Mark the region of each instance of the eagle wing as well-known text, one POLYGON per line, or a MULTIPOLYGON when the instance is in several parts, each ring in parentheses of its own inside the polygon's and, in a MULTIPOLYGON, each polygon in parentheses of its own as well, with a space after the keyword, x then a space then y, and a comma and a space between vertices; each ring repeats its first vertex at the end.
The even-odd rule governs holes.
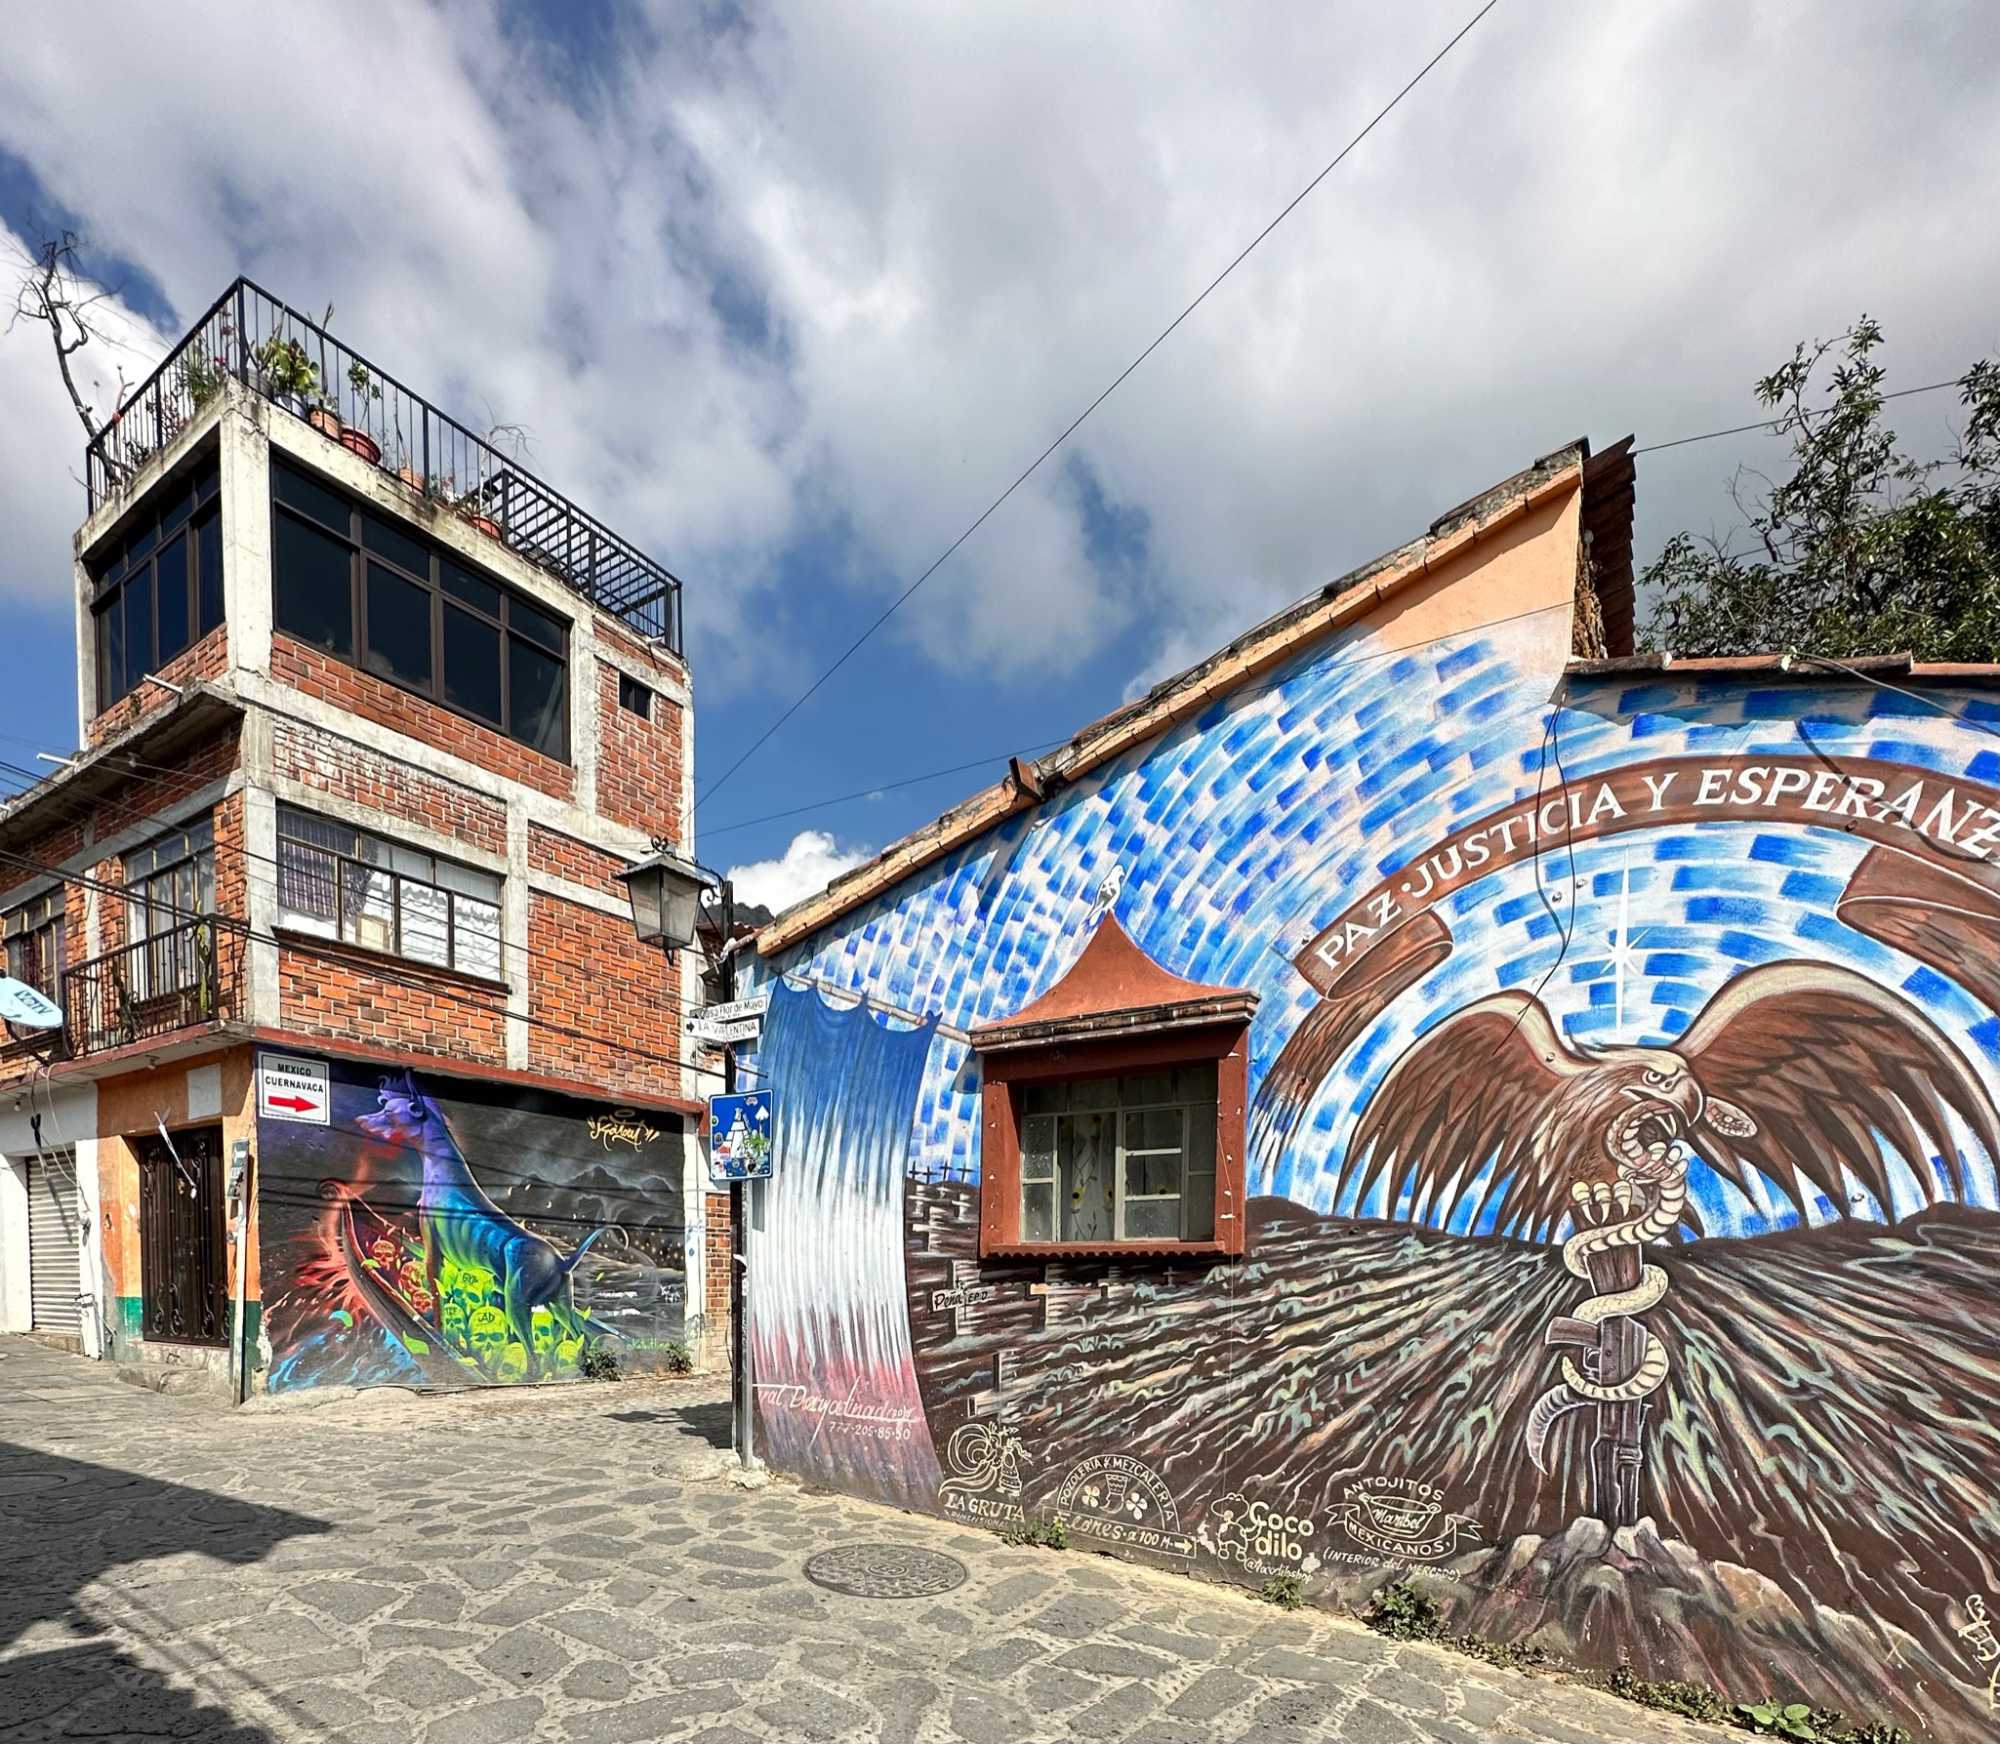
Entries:
POLYGON ((1462 1007, 1403 1051, 1364 1108, 1342 1165, 1335 1203, 1360 1207, 1380 1181, 1386 1183, 1385 1207, 1391 1216, 1411 1193, 1408 1220, 1423 1224, 1454 1205, 1490 1159, 1494 1165, 1468 1227, 1477 1228, 1494 1190, 1506 1182, 1497 1228, 1553 1228, 1568 1208, 1568 1177, 1540 1167, 1534 1143, 1550 1104, 1591 1062, 1571 1050, 1538 998, 1510 990, 1462 1007))
POLYGON ((1912 1002, 1841 966, 1783 961, 1747 971, 1718 990, 1675 1044, 1706 1094, 1735 1104, 1754 1121, 1754 1134, 1728 1119, 1703 1123, 1696 1143, 1703 1157, 1748 1191, 1751 1167, 1775 1181, 1803 1216, 1812 1197, 1802 1179, 1848 1216, 1846 1173, 1866 1188, 1887 1216, 1894 1216, 1885 1147, 1905 1163, 1928 1203, 1938 1196, 1930 1160, 1941 1156, 1953 1197, 1965 1197, 1964 1171, 1950 1117, 1955 1116, 1996 1163, 2000 1163, 2000 1118, 1981 1082, 1949 1039, 1912 1002))

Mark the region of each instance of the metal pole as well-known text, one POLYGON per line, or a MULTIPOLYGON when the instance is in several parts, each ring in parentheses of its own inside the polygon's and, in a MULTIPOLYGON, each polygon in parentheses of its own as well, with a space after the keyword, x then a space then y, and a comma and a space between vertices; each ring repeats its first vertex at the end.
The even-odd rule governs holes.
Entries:
MULTIPOLYGON (((735 1331, 735 1404, 733 1437, 742 1467, 747 1471, 754 1466, 752 1401, 753 1391, 750 1337, 749 1218, 751 1196, 746 1182, 731 1182, 732 1269, 732 1320, 735 1331)), ((733 885, 724 878, 719 891, 721 939, 717 981, 725 1004, 736 997, 736 975, 733 949, 735 916, 733 885)), ((724 1044, 724 1092, 730 1095, 737 1090, 737 1065, 734 1044, 724 1044)))

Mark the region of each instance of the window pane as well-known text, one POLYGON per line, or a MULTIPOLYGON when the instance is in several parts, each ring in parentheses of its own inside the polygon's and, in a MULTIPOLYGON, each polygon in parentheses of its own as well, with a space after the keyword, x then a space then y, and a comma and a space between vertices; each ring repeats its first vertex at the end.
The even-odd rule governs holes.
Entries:
POLYGON ((156 561, 155 578, 158 612, 158 636, 157 659, 162 666, 188 645, 190 620, 188 539, 180 535, 163 546, 156 561))
POLYGON ((429 554, 426 546, 401 528, 363 510, 361 517, 362 542, 369 549, 420 578, 429 578, 429 554))
POLYGON ((1114 1077, 1073 1081, 1069 1086, 1070 1099, 1068 1106, 1075 1110, 1116 1108, 1119 1098, 1119 1082, 1114 1077))
POLYGON ((276 546, 274 554, 274 621, 280 630, 351 661, 353 650, 351 560, 348 546, 285 514, 276 516, 276 546))
POLYGON ((1175 1099, 1175 1073, 1165 1072, 1129 1075, 1120 1080, 1120 1100, 1126 1107, 1141 1106, 1171 1102, 1175 1099))
POLYGON ((434 877, 437 883, 456 892, 490 903, 497 903, 501 897, 502 881, 498 875, 454 864, 447 861, 437 861, 434 877))
POLYGON ((1051 1241, 1055 1240, 1054 1187, 1051 1183, 1023 1186, 1022 1195, 1021 1239, 1025 1241, 1051 1241))
POLYGON ((1181 1190, 1182 1165, 1178 1156, 1133 1156, 1128 1153, 1124 1163, 1125 1191, 1128 1201, 1137 1198, 1179 1194, 1181 1190))
POLYGON ((99 645, 99 708, 107 707, 125 694, 124 678, 123 594, 121 589, 100 609, 98 617, 99 645))
POLYGON ((1178 1157, 1182 1143, 1182 1112, 1175 1108, 1161 1108, 1126 1114, 1124 1118, 1124 1145, 1127 1152, 1166 1151, 1178 1157))
POLYGON ((196 525, 198 584, 198 635, 205 635, 224 621, 222 546, 219 512, 211 512, 196 525))
POLYGON ((346 861, 341 865, 341 937, 353 943, 384 952, 394 951, 394 878, 388 872, 346 861))
POLYGON ((1059 1143, 1061 1179, 1069 1194, 1061 1207, 1061 1240, 1107 1242, 1115 1239, 1113 1196, 1113 1117, 1102 1113, 1074 1114, 1062 1122, 1059 1143))
POLYGON ((1021 1175, 1024 1180, 1045 1180, 1052 1177, 1055 1165, 1056 1133, 1056 1116, 1032 1116, 1024 1122, 1022 1145, 1021 1175))
POLYGON ((217 494, 219 487, 219 467, 211 466, 198 476, 195 485, 195 497, 198 502, 206 503, 217 494))
POLYGON ((193 506, 192 493, 183 493, 177 500, 163 510, 160 522, 163 535, 169 534, 176 529, 188 518, 193 506))
POLYGON ((386 863, 401 876, 418 879, 426 883, 435 883, 435 864, 430 854, 395 843, 389 843, 386 863))
POLYGON ((1024 1096, 1025 1110, 1029 1113, 1060 1113, 1068 1108, 1068 1084, 1059 1083, 1035 1083, 1027 1087, 1024 1096))
POLYGON ((1214 1232, 1214 1178, 1190 1175, 1186 1186, 1184 1231, 1187 1240, 1212 1240, 1214 1232))
POLYGON ((214 858, 212 848, 199 853, 194 862, 194 892, 196 908, 202 913, 212 912, 215 906, 214 875, 214 858))
POLYGON ((332 854, 280 836, 278 844, 278 899, 281 917, 287 922, 330 935, 337 934, 337 861, 332 854))
POLYGON ((148 673, 154 670, 152 651, 152 582, 150 565, 141 565, 128 579, 125 585, 125 664, 122 690, 130 690, 148 673))
POLYGON ((143 556, 151 551, 156 540, 158 531, 156 523, 149 523, 135 531, 128 537, 125 548, 128 561, 143 556))
POLYGON ((500 939, 500 911, 497 905, 454 896, 455 949, 454 966, 463 972, 498 980, 502 978, 502 953, 500 939))
POLYGON ((464 601, 492 617, 498 618, 501 610, 501 588, 447 558, 440 557, 440 570, 443 588, 449 594, 464 601))
POLYGON ((1125 1238, 1129 1240, 1179 1240, 1181 1235, 1181 1201, 1177 1198, 1128 1202, 1125 1211, 1125 1238))
POLYGON ((621 673, 619 677, 619 705, 645 719, 651 719, 653 693, 649 688, 630 676, 621 673))
POLYGON ((564 663, 511 635, 508 640, 511 736, 535 749, 558 759, 566 754, 566 692, 564 663))
POLYGON ((416 961, 439 966, 450 966, 449 896, 434 886, 404 880, 401 887, 401 953, 416 961))
POLYGON ((428 590, 371 561, 368 565, 366 669, 404 685, 428 693, 432 685, 431 632, 431 596, 428 590))
POLYGON ((508 604, 508 626, 514 633, 526 636, 559 654, 564 648, 564 625, 563 621, 529 604, 518 596, 510 596, 508 604))
POLYGON ((351 826, 281 802, 277 809, 277 825, 279 834, 334 852, 354 856, 358 853, 358 832, 351 826))
POLYGON ((451 705, 499 725, 502 719, 500 629, 446 601, 443 607, 443 699, 451 705))
POLYGON ((277 499, 344 535, 351 531, 350 508, 345 498, 302 473, 280 464, 274 464, 272 471, 273 489, 277 499))

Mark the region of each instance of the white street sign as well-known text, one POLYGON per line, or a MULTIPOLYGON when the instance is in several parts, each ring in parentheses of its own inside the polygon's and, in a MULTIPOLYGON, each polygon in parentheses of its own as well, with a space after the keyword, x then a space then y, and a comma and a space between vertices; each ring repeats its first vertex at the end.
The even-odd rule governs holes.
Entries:
POLYGON ((259 1057, 258 1082, 258 1117, 327 1126, 330 1121, 329 1067, 327 1062, 265 1053, 259 1057))
POLYGON ((729 1023, 752 1017, 761 1018, 768 1006, 769 994, 766 992, 748 997, 698 1008, 689 1014, 691 1025, 709 1026, 729 1023))
POLYGON ((757 1039, 761 1032, 762 1019, 756 1016, 723 1023, 712 1022, 704 1012, 700 1017, 690 1019, 687 1025, 688 1031, 698 1041, 712 1045, 721 1045, 757 1039))

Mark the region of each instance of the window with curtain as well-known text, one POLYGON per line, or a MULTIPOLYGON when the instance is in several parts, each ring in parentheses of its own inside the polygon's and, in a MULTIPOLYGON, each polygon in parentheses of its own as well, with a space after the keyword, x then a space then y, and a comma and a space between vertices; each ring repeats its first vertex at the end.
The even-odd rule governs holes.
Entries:
POLYGON ((273 619, 278 629, 404 689, 476 719, 553 758, 568 759, 568 623, 561 618, 305 472, 273 461, 273 619))
POLYGON ((503 978, 500 927, 501 877, 415 849, 318 814, 282 803, 278 809, 278 903, 281 923, 296 930, 491 980, 503 978))
POLYGON ((127 983, 134 997, 141 1000, 197 986, 209 943, 208 930, 199 918, 211 914, 215 905, 213 820, 207 817, 169 832, 123 857, 128 942, 135 947, 128 959, 127 983))
POLYGON ((1023 1087, 1020 1126, 1020 1241, 1093 1243, 1209 1240, 1214 1232, 1217 1071, 1212 1062, 1141 1073, 1029 1084, 1023 1087))
POLYGON ((8 911, 0 921, 0 937, 4 937, 5 973, 60 1003, 60 981, 65 962, 64 892, 60 886, 8 911))

